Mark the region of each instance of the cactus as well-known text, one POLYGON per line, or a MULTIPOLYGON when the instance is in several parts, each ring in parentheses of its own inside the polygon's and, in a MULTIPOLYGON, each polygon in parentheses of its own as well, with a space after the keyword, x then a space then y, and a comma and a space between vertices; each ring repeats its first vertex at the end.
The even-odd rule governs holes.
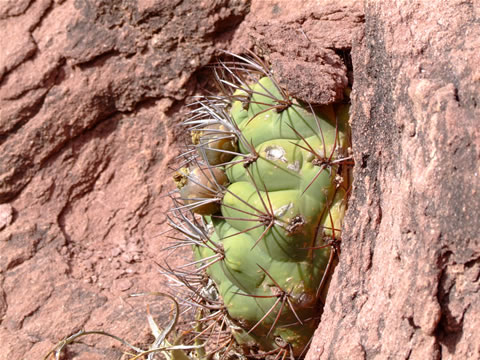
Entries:
POLYGON ((351 150, 347 103, 313 107, 291 97, 278 83, 266 64, 257 57, 244 57, 231 54, 234 60, 220 63, 214 72, 222 95, 200 98, 186 123, 191 133, 193 143, 186 155, 188 165, 177 172, 174 177, 179 193, 169 219, 172 226, 182 234, 176 246, 193 245, 195 259, 191 270, 169 269, 176 279, 193 292, 192 298, 199 304, 206 322, 215 323, 230 349, 238 345, 245 353, 254 354, 299 357, 303 355, 319 322, 331 273, 335 263, 347 199, 351 184, 351 150), (233 338, 223 332, 227 326, 233 338))

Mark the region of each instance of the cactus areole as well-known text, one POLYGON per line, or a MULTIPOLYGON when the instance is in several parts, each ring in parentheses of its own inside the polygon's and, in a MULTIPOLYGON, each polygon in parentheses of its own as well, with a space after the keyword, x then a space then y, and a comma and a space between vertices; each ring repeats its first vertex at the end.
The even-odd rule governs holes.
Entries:
POLYGON ((169 222, 181 233, 182 242, 193 245, 195 258, 190 271, 171 270, 193 293, 192 297, 203 310, 203 319, 214 320, 222 333, 231 332, 230 342, 225 339, 225 347, 232 344, 247 354, 303 357, 319 322, 331 274, 335 264, 343 219, 351 184, 352 162, 348 102, 314 108, 291 97, 278 84, 274 76, 260 60, 235 55, 233 61, 220 63, 216 71, 216 79, 223 93, 218 96, 200 98, 186 123, 192 136, 192 144, 186 156, 190 162, 174 175, 179 194, 169 222))

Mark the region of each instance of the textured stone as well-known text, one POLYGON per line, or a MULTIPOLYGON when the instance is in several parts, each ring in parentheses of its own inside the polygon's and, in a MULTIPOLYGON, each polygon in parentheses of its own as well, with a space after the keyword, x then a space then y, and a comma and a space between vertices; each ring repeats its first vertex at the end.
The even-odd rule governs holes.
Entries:
POLYGON ((234 51, 241 52, 245 44, 254 49, 256 53, 261 54, 271 62, 272 69, 282 86, 286 88, 291 95, 313 104, 329 104, 343 99, 345 87, 353 81, 352 73, 346 70, 349 65, 349 54, 353 39, 360 34, 363 23, 363 13, 360 6, 353 1, 345 2, 325 1, 322 5, 300 1, 296 4, 277 2, 269 7, 264 3, 255 3, 251 13, 241 25, 232 44, 234 51))
POLYGON ((388 1, 384 2, 367 2, 365 9, 365 30, 363 38, 352 47, 353 68, 355 77, 352 101, 352 133, 356 165, 353 190, 344 233, 340 261, 333 279, 323 316, 307 359, 471 359, 480 357, 479 332, 473 329, 473 323, 479 324, 480 314, 479 280, 480 258, 479 218, 477 214, 480 207, 479 164, 479 77, 480 51, 479 7, 475 2, 435 2, 407 3, 388 1))
MULTIPOLYGON (((1 52, 0 57, 0 198, 2 213, 0 240, 0 359, 42 358, 55 343, 81 329, 109 331, 132 342, 147 344, 149 332, 146 316, 146 303, 160 303, 166 310, 158 316, 159 324, 168 322, 170 305, 163 300, 152 298, 147 302, 133 301, 126 298, 129 293, 167 290, 156 263, 164 263, 162 249, 168 240, 159 235, 166 230, 164 214, 168 206, 164 196, 170 189, 170 170, 179 151, 179 110, 185 97, 193 92, 195 85, 195 71, 211 61, 218 48, 225 48, 232 32, 248 11, 249 1, 221 1, 200 3, 195 1, 40 1, 2 1, 0 7, 1 52)), ((111 339, 96 336, 83 341, 96 347, 75 344, 68 353, 71 359, 118 358, 122 355, 121 345, 111 339)), ((175 262, 184 261, 181 254, 170 258, 175 262)))
MULTIPOLYGON (((220 47, 242 53, 247 47, 268 55, 285 83, 297 95, 314 102, 328 102, 337 97, 345 76, 354 84, 352 129, 356 164, 354 185, 342 247, 341 261, 336 270, 321 323, 307 359, 474 359, 479 357, 480 284, 479 187, 479 27, 480 8, 477 1, 385 2, 367 1, 363 10, 356 1, 264 0, 244 1, 97 1, 9 0, 0 2, 0 156, 0 203, 8 203, 14 209, 12 221, 0 231, 0 360, 40 358, 59 340, 81 329, 104 329, 145 347, 150 339, 145 313, 146 304, 158 304, 158 323, 168 322, 167 304, 158 299, 126 299, 125 294, 166 289, 156 264, 164 261, 164 214, 169 204, 162 196, 171 190, 168 169, 174 167, 182 139, 178 125, 184 99, 195 91, 197 70, 210 62, 220 47), (327 74, 336 74, 336 79, 323 88, 327 74), (354 66, 348 63, 350 50, 354 66)), ((82 343, 69 347, 69 359, 121 358, 122 350, 112 339, 84 337, 82 343)), ((185 261, 180 254, 169 261, 185 261)))
POLYGON ((4 229, 6 227, 12 223, 13 219, 14 212, 13 207, 9 204, 0 204, 0 230, 4 229))

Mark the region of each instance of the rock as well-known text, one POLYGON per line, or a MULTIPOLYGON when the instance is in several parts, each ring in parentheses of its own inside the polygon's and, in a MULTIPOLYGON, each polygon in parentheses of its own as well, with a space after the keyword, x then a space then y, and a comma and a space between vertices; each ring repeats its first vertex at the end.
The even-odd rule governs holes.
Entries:
MULTIPOLYGON (((249 1, 128 1, 120 2, 63 1, 2 1, 0 5, 0 33, 9 35, 0 37, 0 201, 1 205, 0 262, 0 359, 42 358, 54 344, 82 328, 109 331, 130 341, 148 343, 150 331, 147 324, 145 303, 127 304, 126 296, 132 292, 167 291, 166 282, 155 263, 164 263, 162 249, 168 240, 158 235, 165 231, 164 215, 169 205, 163 195, 171 189, 169 168, 182 146, 178 126, 183 100, 195 90, 195 72, 210 62, 219 48, 225 48, 233 31, 249 10, 249 1), (121 261, 124 253, 128 254, 130 262, 121 261)), ((121 345, 106 338, 96 336, 83 340, 96 347, 73 345, 76 358, 118 358, 122 355, 121 345)), ((162 304, 166 310, 171 305, 162 299, 152 298, 148 302, 162 304)), ((159 317, 159 325, 166 324, 170 319, 167 312, 159 317)), ((170 256, 170 261, 181 262, 189 255, 170 256)))
POLYGON ((0 230, 4 229, 6 227, 12 223, 13 219, 13 207, 9 204, 0 204, 0 230))
MULTIPOLYGON (((356 1, 262 0, 242 1, 99 1, 7 0, 0 4, 0 40, 0 198, 3 229, 0 234, 0 359, 40 358, 60 340, 82 329, 104 330, 143 346, 151 340, 146 315, 146 305, 158 305, 157 323, 168 323, 170 304, 161 298, 129 299, 130 292, 169 291, 157 265, 166 259, 165 214, 169 206, 164 196, 172 187, 169 169, 175 167, 184 138, 178 125, 186 97, 196 92, 197 79, 202 82, 202 69, 224 48, 241 53, 245 48, 263 52, 292 94, 314 103, 328 103, 341 98, 346 83, 352 84, 352 122, 355 165, 355 181, 342 242, 340 262, 335 273, 321 323, 306 359, 440 358, 478 358, 479 348, 480 289, 479 192, 479 50, 478 5, 474 2, 367 2, 364 10, 356 1)), ((86 337, 69 348, 76 359, 120 358, 123 350, 116 342, 100 337, 86 337)), ((184 262, 190 252, 169 256, 169 262, 184 262)))
POLYGON ((129 290, 132 286, 133 285, 131 280, 123 278, 124 279, 119 279, 115 281, 115 288, 118 290, 123 292, 129 290))
MULTIPOLYGON (((270 62, 273 70, 281 85, 287 89, 290 95, 315 105, 322 105, 342 101, 346 87, 353 82, 352 74, 348 72, 347 68, 351 46, 353 39, 360 34, 363 23, 363 13, 358 5, 354 3, 344 3, 340 5, 334 1, 324 6, 317 6, 307 3, 294 9, 288 4, 276 3, 275 7, 277 13, 285 13, 286 15, 279 17, 264 10, 250 20, 243 23, 240 28, 252 28, 247 32, 238 31, 238 37, 234 43, 247 43, 258 53, 266 57, 270 62)), ((233 48, 237 51, 243 51, 238 45, 233 48)))
POLYGON ((352 133, 355 159, 354 184, 343 237, 340 261, 333 279, 321 323, 306 359, 465 359, 478 358, 480 353, 480 334, 474 327, 479 325, 480 313, 480 239, 478 234, 480 219, 477 215, 480 204, 479 160, 480 132, 477 121, 480 117, 479 101, 480 29, 477 24, 479 13, 477 6, 470 2, 425 2, 413 4, 386 1, 368 4, 365 9, 365 31, 362 39, 354 44, 352 51, 354 82, 352 97, 352 133))

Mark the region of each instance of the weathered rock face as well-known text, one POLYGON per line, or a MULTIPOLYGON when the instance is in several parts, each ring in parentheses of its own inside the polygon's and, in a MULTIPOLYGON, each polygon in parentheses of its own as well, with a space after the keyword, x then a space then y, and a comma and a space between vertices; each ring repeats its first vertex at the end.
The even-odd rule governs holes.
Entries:
MULTIPOLYGON (((322 320, 307 359, 337 359, 410 358, 420 359, 479 358, 480 295, 479 187, 479 137, 480 51, 479 5, 473 1, 408 5, 393 2, 367 2, 363 10, 355 2, 269 1, 168 1, 6 0, 0 3, 0 8, 0 70, 0 327, 1 359, 40 358, 61 338, 81 329, 104 329, 138 344, 149 342, 144 301, 124 300, 129 293, 163 290, 165 281, 156 264, 164 261, 164 214, 169 204, 163 197, 171 188, 169 167, 174 167, 182 140, 177 126, 184 99, 196 90, 196 71, 211 61, 221 47, 240 53, 245 47, 263 52, 290 91, 300 98, 317 103, 329 103, 340 97, 346 82, 354 80, 352 125, 355 160, 355 180, 342 245, 342 251, 322 320)), ((103 338, 93 337, 69 348, 68 359, 118 358, 122 350, 103 338)), ((168 313, 159 300, 159 322, 166 321, 168 313)), ((183 261, 180 255, 170 261, 183 261)))
POLYGON ((480 132, 479 128, 480 110, 480 54, 479 4, 474 2, 435 2, 412 5, 390 2, 368 2, 365 8, 365 32, 362 40, 354 44, 352 54, 355 80, 353 95, 352 131, 356 164, 353 189, 342 246, 342 255, 334 277, 321 324, 307 359, 472 359, 480 357, 480 281, 480 218, 478 214, 480 207, 480 132))
MULTIPOLYGON (((329 104, 343 99, 343 91, 348 84, 352 82, 352 73, 348 71, 350 50, 353 39, 360 33, 363 25, 363 13, 358 3, 345 2, 326 2, 320 6, 307 2, 303 5, 298 4, 293 8, 287 4, 282 7, 284 15, 270 20, 267 12, 261 8, 251 12, 249 17, 240 25, 240 29, 231 45, 236 52, 241 52, 245 43, 257 53, 262 55, 272 64, 272 69, 281 84, 291 95, 314 104, 329 104)), ((280 11, 278 3, 273 9, 280 11)))
MULTIPOLYGON (((0 359, 38 359, 62 338, 81 329, 104 329, 138 343, 149 339, 143 301, 125 300, 126 294, 162 290, 165 281, 154 262, 163 262, 161 250, 167 240, 159 235, 166 229, 163 222, 168 203, 164 197, 170 188, 168 179, 177 153, 178 105, 195 87, 194 72, 211 61, 216 47, 225 48, 230 33, 249 10, 248 1, 109 1, 21 1, 1 1, 0 10, 0 200, 0 211, 0 359)), ((95 350, 81 344, 70 347, 70 357, 77 359, 118 358, 122 350, 103 338, 85 338, 88 344, 97 344, 95 350)), ((160 322, 167 320, 169 306, 160 312, 160 322)))

